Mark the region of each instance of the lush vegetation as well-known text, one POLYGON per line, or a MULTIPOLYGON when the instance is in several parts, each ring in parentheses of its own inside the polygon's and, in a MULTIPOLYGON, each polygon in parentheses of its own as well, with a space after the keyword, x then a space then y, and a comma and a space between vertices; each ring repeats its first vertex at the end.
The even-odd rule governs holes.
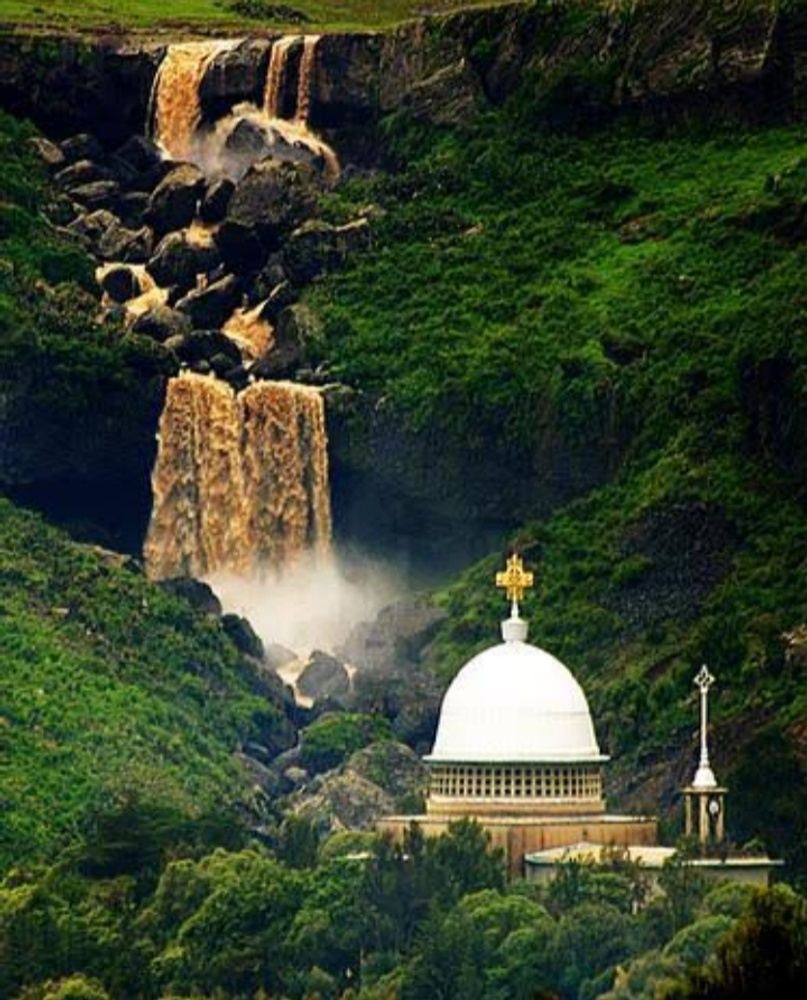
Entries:
MULTIPOLYGON (((221 29, 229 27, 245 30, 261 26, 304 30, 378 28, 392 25, 418 15, 423 9, 423 4, 413 0, 273 0, 173 0, 169 8, 159 0, 95 0, 78 5, 70 0, 0 0, 0 22, 30 26, 37 29, 80 28, 132 28, 146 30, 165 26, 221 29)), ((481 4, 483 0, 439 0, 428 7, 431 12, 438 12, 481 4)), ((484 0, 485 6, 492 6, 497 0, 484 0)))
POLYGON ((98 816, 144 802, 156 811, 167 838, 192 839, 208 836, 206 815, 223 801, 259 810, 231 753, 243 741, 254 738, 275 749, 293 736, 282 713, 268 698, 215 619, 197 614, 185 602, 146 582, 139 571, 71 542, 33 515, 22 513, 0 499, 0 751, 2 782, 0 809, 0 870, 28 859, 51 857, 56 849, 85 835, 98 816))
POLYGON ((472 823, 458 823, 446 836, 425 841, 414 833, 400 846, 369 837, 358 854, 338 834, 303 864, 289 864, 254 844, 209 853, 185 847, 160 864, 145 850, 155 839, 151 815, 130 813, 124 821, 50 868, 15 868, 0 885, 0 994, 22 1000, 103 1000, 108 997, 279 998, 363 1000, 514 1000, 552 997, 567 1000, 722 997, 751 998, 776 985, 780 996, 797 995, 806 971, 805 900, 784 886, 765 892, 734 884, 706 886, 678 863, 661 874, 667 895, 649 901, 646 874, 616 854, 605 865, 567 864, 550 885, 503 884, 500 857, 486 852, 483 835, 472 823), (99 852, 107 859, 105 869, 95 862, 99 852))
MULTIPOLYGON (((807 620, 803 575, 807 392, 804 326, 804 206, 807 189, 807 149, 799 127, 688 122, 650 128, 626 122, 563 129, 547 127, 547 106, 530 99, 529 84, 503 112, 489 113, 469 128, 429 132, 399 119, 388 123, 389 140, 401 169, 394 175, 346 186, 330 204, 336 219, 371 200, 383 207, 374 250, 349 270, 324 281, 312 299, 324 318, 323 352, 343 380, 377 392, 415 427, 438 428, 448 448, 461 441, 472 464, 492 449, 511 457, 514 470, 541 468, 545 440, 562 438, 573 464, 597 448, 613 456, 610 484, 518 531, 513 540, 538 570, 538 600, 532 603, 533 637, 567 661, 584 683, 618 778, 658 763, 670 775, 670 754, 691 755, 694 716, 693 669, 706 660, 720 681, 715 693, 717 761, 732 788, 732 828, 739 839, 762 835, 803 871, 807 809, 797 739, 806 711, 803 652, 788 648, 783 634, 807 620)), ((499 554, 473 569, 438 597, 452 613, 429 653, 446 680, 474 650, 489 643, 502 606, 491 583, 499 554)), ((657 808, 656 785, 643 806, 657 808)))
POLYGON ((344 712, 330 712, 321 716, 301 732, 301 764, 312 774, 331 769, 337 766, 354 752, 376 741, 391 738, 392 734, 388 721, 381 716, 344 712))
POLYGON ((148 377, 168 370, 166 355, 145 338, 127 335, 113 322, 100 323, 92 264, 84 249, 56 231, 44 214, 58 220, 63 209, 49 187, 44 167, 30 144, 36 130, 0 111, 0 356, 0 386, 14 397, 24 393, 27 413, 35 413, 42 425, 71 426, 90 415, 117 423, 124 438, 134 416, 149 412, 153 393, 148 377))

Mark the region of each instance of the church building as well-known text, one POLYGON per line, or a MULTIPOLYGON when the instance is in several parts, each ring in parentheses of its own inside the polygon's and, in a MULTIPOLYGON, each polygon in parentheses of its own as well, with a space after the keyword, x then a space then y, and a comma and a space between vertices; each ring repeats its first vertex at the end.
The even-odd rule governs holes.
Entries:
MULTIPOLYGON (((510 600, 510 617, 502 623, 502 642, 476 655, 460 670, 444 695, 433 750, 425 759, 430 772, 425 814, 381 818, 376 828, 399 840, 413 823, 428 837, 445 833, 450 823, 464 817, 476 820, 489 835, 492 847, 502 849, 510 877, 549 878, 557 864, 570 858, 598 860, 605 848, 622 847, 632 859, 655 870, 675 853, 673 848, 657 846, 658 822, 655 816, 609 814, 603 794, 603 770, 609 758, 600 752, 586 696, 569 669, 548 652, 527 642, 528 624, 520 615, 520 603, 534 578, 515 554, 495 580, 510 600)), ((719 787, 709 765, 706 737, 706 707, 709 688, 714 679, 704 667, 695 680, 701 694, 701 760, 693 784, 683 790, 686 804, 686 833, 697 836, 703 845, 720 843, 724 835, 723 811, 726 788, 719 787)), ((775 863, 768 858, 731 858, 693 859, 704 874, 766 882, 775 863)))
POLYGON ((533 574, 524 570, 521 559, 514 554, 496 580, 511 601, 511 616, 502 623, 502 642, 476 655, 459 672, 444 695, 433 752, 425 758, 429 768, 429 785, 425 815, 387 817, 378 822, 379 829, 400 837, 413 821, 429 836, 444 833, 451 822, 463 817, 475 818, 489 834, 493 846, 502 849, 512 876, 522 875, 526 853, 586 842, 623 846, 656 844, 658 820, 651 816, 608 814, 603 794, 603 769, 608 759, 600 751, 585 694, 569 669, 551 654, 527 642, 528 627, 518 608, 525 592, 533 583, 533 574))

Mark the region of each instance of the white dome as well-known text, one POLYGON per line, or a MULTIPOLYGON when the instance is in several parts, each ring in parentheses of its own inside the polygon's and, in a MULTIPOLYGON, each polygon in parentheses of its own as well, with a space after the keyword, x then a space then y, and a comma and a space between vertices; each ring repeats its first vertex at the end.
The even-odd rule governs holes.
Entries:
POLYGON ((468 662, 454 679, 444 697, 433 752, 426 760, 437 762, 595 762, 607 759, 600 754, 585 694, 568 669, 550 654, 521 640, 526 634, 526 623, 512 619, 502 627, 506 638, 519 636, 482 652, 468 662))

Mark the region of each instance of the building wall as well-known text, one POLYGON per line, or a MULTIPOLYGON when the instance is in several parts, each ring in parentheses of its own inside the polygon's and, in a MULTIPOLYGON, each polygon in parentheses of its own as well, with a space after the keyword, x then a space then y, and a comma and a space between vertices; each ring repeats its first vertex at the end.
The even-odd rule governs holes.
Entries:
MULTIPOLYGON (((632 844, 653 845, 657 843, 657 819, 650 817, 620 817, 601 815, 562 817, 542 816, 538 817, 478 815, 474 817, 489 836, 493 847, 503 850, 509 876, 513 879, 524 875, 524 854, 562 846, 568 846, 585 841, 608 845, 627 846, 632 844)), ((447 832, 449 824, 456 821, 457 816, 429 814, 416 816, 399 816, 384 818, 377 823, 378 832, 391 834, 399 842, 413 823, 419 827, 425 836, 438 836, 447 832)))

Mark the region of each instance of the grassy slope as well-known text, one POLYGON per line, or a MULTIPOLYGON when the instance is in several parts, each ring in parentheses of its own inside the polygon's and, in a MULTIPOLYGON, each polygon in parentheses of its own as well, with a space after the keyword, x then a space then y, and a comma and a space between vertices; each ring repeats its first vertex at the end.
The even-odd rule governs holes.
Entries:
MULTIPOLYGON (((245 17, 232 10, 227 0, 175 0, 168 6, 161 0, 90 0, 77 4, 71 0, 0 0, 0 21, 35 28, 84 28, 117 26, 139 29, 188 25, 214 29, 232 26, 246 28, 285 27, 283 18, 245 17)), ((341 30, 376 29, 391 26, 418 15, 427 9, 431 12, 442 12, 470 6, 493 6, 497 0, 441 0, 427 4, 412 0, 291 0, 273 6, 290 8, 307 16, 306 30, 341 30)), ((267 0, 266 6, 272 7, 272 0, 267 0)))
MULTIPOLYGON (((804 677, 784 660, 781 633, 807 619, 802 569, 807 535, 803 490, 786 466, 799 437, 753 443, 751 422, 743 404, 743 371, 777 357, 792 374, 783 403, 793 432, 805 414, 804 251, 791 240, 798 208, 807 193, 804 135, 795 127, 682 130, 659 136, 618 125, 585 137, 549 135, 525 115, 523 94, 520 109, 489 116, 464 135, 410 133, 400 120, 389 128, 405 168, 397 177, 350 190, 332 205, 335 217, 347 212, 343 201, 378 201, 387 209, 373 255, 322 285, 312 299, 326 319, 324 351, 342 377, 395 399, 414 423, 431 423, 467 442, 486 435, 505 450, 538 440, 553 423, 584 439, 610 415, 633 435, 629 455, 612 484, 539 524, 525 526, 518 539, 540 571, 539 602, 531 610, 534 636, 569 662, 591 695, 601 734, 623 775, 693 746, 692 672, 705 658, 721 679, 714 708, 726 736, 717 761, 747 772, 732 794, 737 835, 768 832, 776 845, 794 853, 807 825, 804 777, 797 764, 793 725, 807 716, 804 677), (684 615, 650 587, 675 552, 653 556, 630 545, 657 516, 673 516, 682 508, 720 512, 737 539, 721 583, 684 615), (641 605, 644 587, 656 605, 632 624, 630 606, 641 605)), ((431 651, 436 669, 448 678, 474 649, 489 643, 502 603, 490 584, 497 557, 475 568, 441 596, 454 614, 431 651)), ((688 565, 679 592, 698 579, 698 568, 688 565)))
POLYGON ((238 742, 272 725, 276 709, 251 693, 246 669, 216 620, 197 616, 184 601, 170 597, 135 573, 70 540, 35 517, 0 499, 0 788, 0 871, 13 861, 39 856, 71 838, 93 810, 110 806, 134 791, 186 815, 197 815, 237 798, 243 792, 242 777, 230 754, 238 742))

